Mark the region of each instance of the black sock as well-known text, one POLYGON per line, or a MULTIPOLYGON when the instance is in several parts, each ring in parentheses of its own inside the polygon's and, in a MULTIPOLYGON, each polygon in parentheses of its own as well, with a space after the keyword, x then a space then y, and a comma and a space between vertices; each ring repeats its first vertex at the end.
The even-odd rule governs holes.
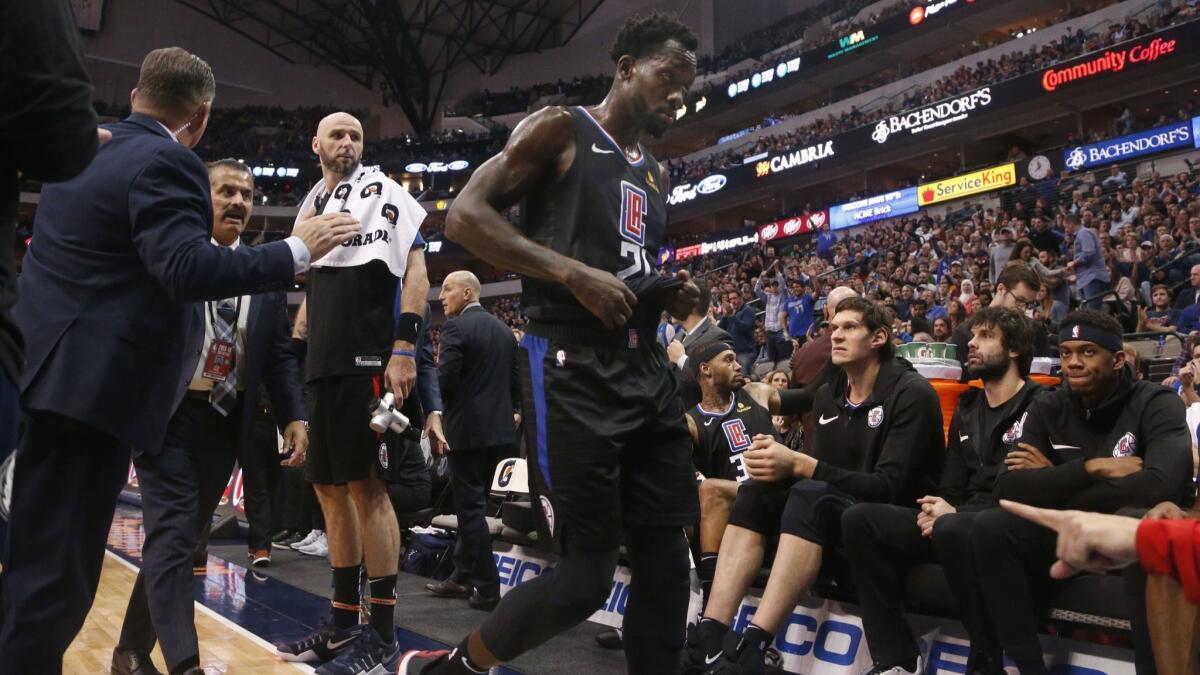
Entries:
POLYGON ((918 660, 918 656, 914 656, 891 665, 891 667, 898 666, 909 672, 914 672, 916 669, 918 660))
POLYGON ((351 627, 359 623, 359 565, 348 567, 332 567, 333 584, 334 588, 332 607, 332 614, 335 627, 342 629, 351 627))
POLYGON ((774 639, 774 635, 766 631, 751 622, 744 631, 739 646, 739 652, 747 648, 752 648, 756 650, 760 653, 765 653, 766 648, 770 646, 774 639))
POLYGON ((377 632, 386 644, 392 644, 395 635, 393 625, 394 613, 396 604, 395 591, 397 575, 392 575, 369 579, 370 591, 370 610, 369 623, 377 632))
POLYGON ((729 632, 730 627, 714 619, 704 617, 697 626, 698 642, 707 658, 721 652, 725 635, 729 632))
POLYGON ((718 553, 704 553, 702 552, 699 559, 696 563, 697 574, 701 584, 703 600, 706 604, 709 597, 715 576, 718 553))
POLYGON ((489 672, 489 668, 479 666, 470 661, 468 654, 469 636, 461 641, 441 666, 432 671, 438 675, 482 675, 489 672))
POLYGON ((198 655, 186 658, 169 671, 171 675, 178 675, 183 673, 190 668, 200 666, 200 660, 198 655))

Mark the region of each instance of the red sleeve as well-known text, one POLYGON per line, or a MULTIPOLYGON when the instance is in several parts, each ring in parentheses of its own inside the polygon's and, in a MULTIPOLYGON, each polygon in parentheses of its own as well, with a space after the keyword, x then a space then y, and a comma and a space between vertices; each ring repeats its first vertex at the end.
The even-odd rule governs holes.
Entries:
POLYGON ((1197 564, 1200 559, 1200 520, 1194 519, 1177 520, 1145 520, 1139 525, 1136 536, 1136 545, 1139 558, 1143 567, 1148 573, 1173 576, 1179 581, 1189 602, 1194 605, 1200 605, 1200 569, 1197 564))

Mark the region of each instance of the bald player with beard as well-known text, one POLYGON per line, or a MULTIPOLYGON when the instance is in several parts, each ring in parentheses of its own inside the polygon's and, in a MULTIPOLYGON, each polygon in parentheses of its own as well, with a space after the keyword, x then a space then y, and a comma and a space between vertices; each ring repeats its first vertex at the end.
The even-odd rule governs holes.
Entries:
MULTIPOLYGON (((321 162, 322 180, 309 191, 299 213, 349 213, 359 220, 362 229, 350 240, 312 265, 306 295, 309 332, 306 378, 310 390, 311 424, 306 476, 313 483, 326 520, 333 588, 331 620, 303 640, 277 646, 279 656, 290 661, 329 661, 315 671, 323 675, 345 675, 396 670, 400 654, 394 636, 395 587, 400 548, 398 523, 388 495, 387 482, 396 480, 404 444, 399 434, 373 432, 366 414, 372 401, 390 391, 415 426, 419 422, 420 410, 408 400, 416 381, 415 343, 421 332, 429 287, 419 226, 427 213, 404 189, 376 167, 363 166, 363 128, 355 117, 339 111, 322 119, 312 140, 312 149, 321 162), (359 625, 359 570, 364 561, 370 586, 370 617, 368 625, 359 625)), ((440 415, 430 419, 440 426, 440 415)))

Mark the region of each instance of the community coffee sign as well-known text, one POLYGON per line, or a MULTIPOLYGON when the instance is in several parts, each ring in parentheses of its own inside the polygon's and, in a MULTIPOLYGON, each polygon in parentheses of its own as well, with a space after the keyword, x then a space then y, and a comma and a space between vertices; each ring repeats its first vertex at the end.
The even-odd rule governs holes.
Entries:
POLYGON ((1061 68, 1051 68, 1043 72, 1041 79, 1042 88, 1047 92, 1053 92, 1072 82, 1089 79, 1105 73, 1119 73, 1130 67, 1154 62, 1175 53, 1178 43, 1176 39, 1155 38, 1149 42, 1109 50, 1079 63, 1061 68))
POLYGON ((991 105, 993 101, 991 87, 985 87, 962 96, 880 120, 871 134, 871 138, 878 144, 884 144, 895 134, 905 131, 916 134, 945 126, 966 120, 970 115, 991 105))
POLYGON ((1016 184, 1016 168, 1014 163, 1010 163, 918 186, 918 205, 923 206, 1005 188, 1016 184))
POLYGON ((759 226, 758 233, 760 241, 769 241, 791 237, 821 229, 825 226, 828 220, 828 212, 824 210, 817 212, 787 219, 770 222, 759 226))

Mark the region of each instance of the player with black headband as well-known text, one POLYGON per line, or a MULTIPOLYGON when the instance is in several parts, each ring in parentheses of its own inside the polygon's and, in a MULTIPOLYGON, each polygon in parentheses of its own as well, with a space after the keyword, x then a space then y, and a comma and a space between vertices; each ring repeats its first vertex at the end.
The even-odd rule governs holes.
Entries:
MULTIPOLYGON (((1192 472, 1191 443, 1183 403, 1171 389, 1136 379, 1126 364, 1121 325, 1111 315, 1085 308, 1068 314, 1058 333, 1064 386, 1036 398, 1028 409, 1017 447, 1005 459, 1007 469, 998 476, 994 491, 995 497, 1043 507, 1111 513, 1128 508, 1150 508, 1162 502, 1181 503, 1188 496, 1192 472)), ((972 644, 995 645, 989 659, 998 674, 1003 655, 1014 661, 1021 675, 1046 674, 1034 600, 1049 581, 1049 569, 1056 559, 1056 533, 999 508, 978 514, 971 527, 969 541, 974 567, 966 574, 947 576, 961 609, 972 644)))
MULTIPOLYGON (((394 638, 395 585, 400 551, 399 526, 387 491, 387 481, 399 468, 403 441, 392 431, 379 436, 369 427, 371 401, 390 391, 416 425, 419 411, 408 400, 416 381, 415 343, 421 330, 429 287, 419 227, 427 214, 404 189, 375 167, 362 166, 363 136, 360 121, 345 113, 334 113, 321 120, 311 146, 320 159, 323 178, 309 193, 300 208, 300 214, 349 212, 363 225, 360 234, 311 265, 306 298, 309 335, 306 378, 310 388, 311 426, 306 475, 316 490, 325 518, 333 580, 332 617, 312 635, 298 642, 277 646, 280 657, 295 661, 333 660, 316 670, 322 675, 344 675, 395 670, 401 654, 394 638), (364 559, 370 586, 370 624, 359 625, 359 571, 364 559)), ((438 416, 431 416, 430 424, 441 424, 438 416)))
POLYGON ((695 445, 694 460, 698 472, 701 513, 699 532, 699 557, 695 564, 706 599, 715 574, 720 544, 739 485, 752 478, 745 462, 748 456, 752 462, 756 453, 745 454, 755 437, 763 435, 782 441, 772 425, 771 415, 793 415, 812 409, 812 393, 799 389, 779 390, 767 384, 747 382, 732 344, 715 340, 697 345, 690 350, 687 364, 702 392, 702 401, 687 411, 687 423, 695 445))
POLYGON ((831 321, 831 360, 843 372, 816 390, 812 408, 818 417, 812 455, 791 450, 766 435, 757 435, 742 460, 753 480, 740 485, 721 544, 716 576, 701 622, 689 636, 682 672, 733 675, 760 675, 764 670, 764 654, 804 593, 812 586, 825 558, 841 542, 840 519, 843 512, 856 503, 873 502, 909 505, 931 492, 941 462, 944 443, 940 405, 932 386, 905 362, 895 359, 889 320, 879 305, 858 297, 841 300, 831 321), (750 624, 740 636, 730 630, 736 611, 763 564, 767 537, 779 534, 779 544, 767 585, 750 624))
POLYGON ((677 669, 689 597, 688 543, 682 530, 699 516, 691 459, 692 445, 670 363, 655 337, 661 310, 683 319, 695 303, 699 290, 685 278, 661 276, 651 265, 665 237, 667 174, 641 143, 645 135, 659 136, 671 125, 695 77, 697 37, 673 16, 658 14, 627 18, 610 52, 617 66, 612 87, 604 101, 593 108, 547 107, 519 123, 501 153, 481 166, 463 189, 447 217, 447 235, 490 264, 523 275, 523 305, 530 319, 518 356, 535 503, 541 512, 540 541, 557 543, 562 555, 555 571, 511 589, 482 625, 449 653, 412 652, 404 657, 399 673, 465 674, 485 672, 587 619, 608 597, 621 543, 625 544, 633 573, 624 622, 625 651, 630 673, 659 675, 677 669), (520 227, 505 221, 503 211, 521 201, 520 227))

